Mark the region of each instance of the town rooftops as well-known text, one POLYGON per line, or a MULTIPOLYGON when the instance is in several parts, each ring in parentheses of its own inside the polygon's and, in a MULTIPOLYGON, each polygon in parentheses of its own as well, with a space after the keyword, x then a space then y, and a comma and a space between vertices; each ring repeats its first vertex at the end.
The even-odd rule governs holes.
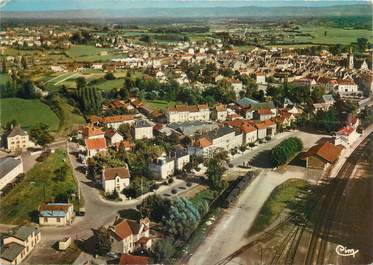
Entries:
POLYGON ((229 134, 233 132, 235 132, 234 129, 228 126, 223 126, 225 127, 221 127, 215 130, 211 131, 208 132, 207 135, 210 140, 213 140, 221 137, 225 135, 229 134))
POLYGON ((119 265, 146 265, 150 263, 149 257, 141 256, 130 255, 126 254, 122 254, 119 261, 119 265))
POLYGON ((27 135, 27 133, 19 126, 17 126, 12 129, 11 130, 7 136, 8 137, 23 136, 27 135))
POLYGON ((38 234, 40 232, 38 228, 37 227, 29 226, 20 226, 22 227, 18 228, 12 236, 13 236, 19 239, 24 241, 33 233, 38 234))
POLYGON ((45 217, 64 217, 67 215, 66 214, 71 206, 71 204, 65 203, 49 203, 45 204, 42 204, 39 208, 39 212, 40 216, 45 217))
POLYGON ((137 128, 148 128, 153 126, 147 121, 145 120, 138 120, 136 121, 135 122, 134 127, 137 128))
POLYGON ((226 124, 230 126, 235 127, 241 130, 241 132, 246 133, 252 132, 257 130, 252 124, 252 123, 246 120, 232 120, 234 121, 229 121, 224 124, 226 124))
POLYGON ((211 145, 212 144, 210 140, 206 137, 201 137, 203 138, 200 138, 194 142, 193 146, 200 148, 205 148, 211 145))
POLYGON ((214 109, 218 112, 223 112, 227 110, 225 105, 221 104, 218 104, 214 106, 214 109))
POLYGON ((104 132, 99 128, 92 126, 87 126, 83 128, 83 135, 87 138, 93 137, 95 136, 104 135, 104 132))
POLYGON ((129 178, 129 171, 127 167, 117 167, 115 168, 104 168, 103 171, 103 176, 105 180, 112 180, 116 178, 117 176, 123 179, 128 178, 129 178))
POLYGON ((13 262, 20 254, 24 249, 25 247, 17 243, 13 242, 10 243, 2 246, 1 251, 0 257, 11 262, 13 262))
POLYGON ((104 117, 100 118, 100 122, 103 123, 116 123, 121 122, 130 121, 134 120, 134 115, 116 115, 112 116, 104 117))
POLYGON ((348 136, 356 130, 354 128, 350 126, 347 126, 342 128, 336 133, 337 135, 348 136))
POLYGON ((316 156, 330 163, 333 163, 337 161, 342 150, 338 147, 329 142, 325 142, 313 146, 306 152, 302 155, 302 158, 305 159, 312 156, 316 156))
POLYGON ((99 150, 107 148, 106 142, 105 138, 98 138, 96 139, 87 139, 85 140, 85 144, 88 150, 99 150))
POLYGON ((257 113, 260 115, 273 115, 272 111, 270 109, 264 108, 259 108, 261 109, 257 109, 257 113))
POLYGON ((275 123, 273 121, 269 120, 264 120, 266 121, 256 122, 255 123, 255 127, 258 129, 265 129, 271 126, 275 125, 275 123))
POLYGON ((16 159, 12 157, 7 157, 0 159, 0 179, 7 175, 7 174, 20 164, 22 163, 21 159, 16 159))
POLYGON ((191 105, 186 105, 182 104, 180 105, 176 105, 168 108, 167 110, 170 112, 198 112, 202 110, 207 110, 209 109, 207 104, 191 105))
POLYGON ((115 221, 113 225, 112 230, 118 239, 122 240, 126 238, 131 235, 135 235, 139 233, 140 227, 140 223, 139 223, 136 221, 125 219, 119 219, 115 221))

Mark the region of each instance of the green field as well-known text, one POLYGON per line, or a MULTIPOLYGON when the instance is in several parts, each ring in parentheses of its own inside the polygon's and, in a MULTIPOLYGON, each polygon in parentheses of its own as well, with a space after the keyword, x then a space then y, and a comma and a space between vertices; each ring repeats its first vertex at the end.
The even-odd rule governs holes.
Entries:
POLYGON ((112 54, 113 49, 99 48, 98 48, 94 46, 86 45, 75 45, 70 48, 70 49, 66 51, 67 56, 68 56, 73 59, 79 61, 102 61, 102 62, 111 60, 111 59, 117 57, 112 54), (105 55, 101 55, 102 52, 106 52, 109 54, 105 55))
POLYGON ((0 99, 1 120, 0 120, 2 125, 11 120, 16 120, 22 127, 27 129, 39 122, 49 125, 51 130, 57 130, 59 124, 59 120, 57 116, 47 105, 43 103, 38 99, 29 100, 17 98, 7 98, 5 99, 0 99))
POLYGON ((174 106, 172 105, 178 104, 178 103, 174 101, 156 100, 144 100, 144 102, 145 106, 153 110, 164 110, 168 108, 170 106, 174 106))
POLYGON ((8 74, 1 73, 0 76, 0 85, 5 85, 9 80, 10 82, 10 79, 8 75, 8 74))
POLYGON ((331 27, 323 26, 307 25, 299 29, 304 33, 308 33, 312 35, 312 38, 306 36, 303 42, 308 40, 313 43, 322 44, 349 44, 352 42, 356 42, 357 38, 363 37, 367 38, 369 42, 373 43, 373 36, 369 30, 353 29, 347 29, 331 27))
POLYGON ((262 231, 276 220, 285 209, 288 201, 294 200, 296 196, 302 188, 306 188, 309 184, 307 181, 299 179, 289 179, 274 189, 271 194, 262 207, 254 222, 254 223, 249 232, 249 235, 251 235, 262 231))
POLYGON ((36 164, 16 186, 16 187, 3 197, 1 199, 1 209, 0 222, 10 224, 20 224, 29 222, 34 215, 40 204, 44 202, 44 193, 45 195, 45 201, 52 201, 57 195, 62 194, 75 192, 76 188, 70 164, 68 164, 68 170, 64 181, 56 180, 55 177, 55 171, 65 165, 68 160, 65 150, 56 150, 55 154, 52 154, 44 161, 38 164, 36 164))
POLYGON ((114 88, 117 89, 118 89, 122 88, 124 83, 124 79, 116 79, 112 80, 100 80, 97 84, 91 85, 93 86, 99 88, 97 89, 108 91, 114 88))

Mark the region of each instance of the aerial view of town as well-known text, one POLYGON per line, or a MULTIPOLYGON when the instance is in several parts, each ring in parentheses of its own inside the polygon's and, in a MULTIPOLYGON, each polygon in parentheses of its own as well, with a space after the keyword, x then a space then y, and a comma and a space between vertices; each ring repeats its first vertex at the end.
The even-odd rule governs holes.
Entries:
POLYGON ((360 0, 269 0, 0 0, 0 265, 17 264, 132 265, 154 264, 197 265, 274 265, 373 264, 373 57, 372 2, 360 0))

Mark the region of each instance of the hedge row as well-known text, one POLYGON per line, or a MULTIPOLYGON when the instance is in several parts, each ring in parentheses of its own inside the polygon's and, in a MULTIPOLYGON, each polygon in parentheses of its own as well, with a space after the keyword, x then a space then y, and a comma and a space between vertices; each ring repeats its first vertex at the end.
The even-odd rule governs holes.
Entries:
POLYGON ((282 141, 282 142, 272 149, 271 155, 274 162, 277 166, 285 164, 291 159, 298 153, 302 151, 303 147, 303 143, 302 142, 299 138, 295 137, 291 137, 289 138, 282 141))

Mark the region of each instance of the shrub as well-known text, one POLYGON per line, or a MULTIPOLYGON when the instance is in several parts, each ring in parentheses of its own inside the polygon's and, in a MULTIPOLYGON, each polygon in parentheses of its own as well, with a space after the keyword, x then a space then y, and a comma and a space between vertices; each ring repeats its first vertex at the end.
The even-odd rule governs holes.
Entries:
POLYGON ((192 183, 190 182, 188 182, 186 183, 187 187, 191 187, 192 185, 192 183))
POLYGON ((303 150, 303 144, 301 140, 299 138, 295 137, 291 137, 289 138, 282 141, 282 142, 272 149, 271 155, 274 162, 277 166, 282 165, 286 163, 298 153, 303 150))
POLYGON ((174 179, 172 177, 168 179, 168 184, 172 184, 174 181, 174 179))
POLYGON ((177 190, 176 189, 172 189, 171 192, 172 194, 176 194, 177 192, 177 190))

